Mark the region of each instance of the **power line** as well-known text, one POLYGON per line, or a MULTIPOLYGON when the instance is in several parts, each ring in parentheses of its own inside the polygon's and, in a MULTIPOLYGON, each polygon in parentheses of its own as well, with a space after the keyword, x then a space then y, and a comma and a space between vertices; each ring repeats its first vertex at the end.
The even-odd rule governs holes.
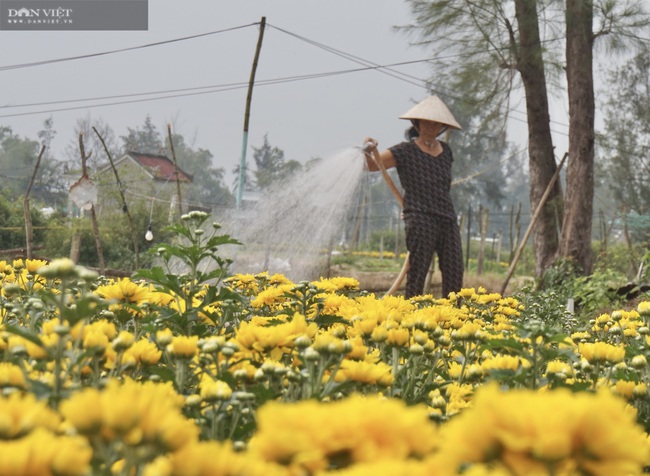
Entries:
MULTIPOLYGON (((378 71, 405 82, 421 87, 428 90, 427 81, 423 79, 391 69, 390 65, 382 67, 375 63, 357 56, 342 51, 280 28, 270 25, 269 26, 288 35, 336 55, 365 66, 372 66, 378 68, 378 71)), ((436 62, 446 59, 452 59, 467 55, 472 55, 469 53, 456 53, 452 55, 435 57, 436 62)), ((446 96, 466 102, 466 99, 443 93, 446 96)), ((521 119, 510 116, 513 120, 518 121, 523 123, 527 123, 527 119, 521 119)), ((526 116, 526 114, 510 108, 508 112, 521 114, 526 116)), ((568 136, 568 133, 553 130, 552 132, 568 136)), ((549 121, 562 126, 568 128, 568 125, 553 121, 549 121)), ((427 62, 431 62, 431 60, 423 60, 427 62)))
MULTIPOLYGON (((237 88, 243 86, 247 86, 249 82, 237 82, 231 83, 220 84, 163 90, 132 93, 117 95, 100 96, 85 98, 60 100, 18 104, 0 106, 0 110, 4 109, 30 107, 44 106, 77 102, 95 101, 133 97, 184 92, 210 89, 231 88, 237 88)), ((406 61, 387 65, 361 68, 346 70, 334 71, 269 79, 256 82, 256 85, 274 84, 282 82, 295 81, 357 72, 419 63, 429 61, 425 59, 406 61)))
MULTIPOLYGON (((381 65, 342 51, 299 35, 269 24, 269 26, 281 32, 317 47, 361 65, 366 66, 378 67, 381 65)), ((384 67, 377 70, 382 73, 420 87, 426 88, 426 80, 397 71, 393 70, 388 67, 384 67)))
MULTIPOLYGON (((206 86, 156 92, 135 93, 123 95, 108 96, 97 98, 76 99, 27 104, 14 106, 4 106, 0 109, 19 107, 31 107, 52 104, 63 104, 96 100, 126 97, 135 97, 145 95, 153 95, 160 94, 160 96, 148 98, 143 98, 105 103, 75 106, 60 108, 0 115, 0 118, 5 118, 74 110, 118 105, 151 101, 216 93, 245 88, 249 86, 247 82, 239 82, 220 85, 206 86)), ((316 73, 305 75, 276 78, 256 81, 255 86, 264 86, 304 80, 317 79, 326 77, 372 70, 380 70, 384 68, 429 61, 424 59, 384 65, 368 66, 362 68, 316 73)))
MULTIPOLYGON (((248 87, 246 82, 214 85, 156 91, 94 97, 0 106, 0 109, 46 106, 60 104, 67 104, 79 102, 100 101, 128 98, 137 98, 128 100, 96 104, 73 106, 69 107, 0 115, 0 118, 7 118, 93 108, 128 104, 223 92, 248 87), (156 96, 146 98, 141 96, 156 96)), ((430 58, 383 65, 378 64, 349 53, 345 52, 267 23, 268 26, 288 35, 363 66, 363 68, 327 72, 265 80, 256 82, 256 86, 278 84, 286 82, 306 80, 370 70, 375 70, 411 84, 427 89, 427 80, 395 70, 394 66, 430 62, 430 58)), ((0 67, 0 70, 28 67, 107 55, 198 38, 249 27, 260 23, 256 22, 251 24, 183 37, 132 47, 70 57, 54 59, 45 61, 0 67)), ((436 61, 456 58, 464 54, 460 53, 446 56, 437 56, 436 61)), ((527 124, 527 120, 511 116, 513 120, 527 124)), ((511 108, 510 112, 524 115, 526 114, 511 108)), ((560 134, 567 135, 563 132, 553 131, 560 134)), ((556 123, 564 127, 569 127, 564 124, 556 123)))
POLYGON ((258 22, 220 30, 203 33, 151 43, 130 47, 82 55, 52 59, 42 61, 3 66, 0 66, 0 71, 25 68, 45 65, 103 56, 130 51, 158 46, 178 42, 204 37, 245 28, 259 24, 258 22))

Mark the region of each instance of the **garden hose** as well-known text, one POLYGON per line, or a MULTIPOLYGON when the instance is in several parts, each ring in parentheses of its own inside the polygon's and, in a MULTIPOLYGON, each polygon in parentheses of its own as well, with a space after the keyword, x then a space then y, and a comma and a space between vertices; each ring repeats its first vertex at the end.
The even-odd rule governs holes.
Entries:
MULTIPOLYGON (((392 192, 396 198, 400 206, 403 207, 403 196, 386 170, 380 158, 379 152, 377 148, 377 144, 373 142, 368 142, 363 146, 362 150, 371 157, 379 169, 392 192)), ((401 284, 406 276, 409 266, 409 252, 407 251, 404 262, 400 271, 394 282, 385 295, 390 295, 394 294, 401 284)))

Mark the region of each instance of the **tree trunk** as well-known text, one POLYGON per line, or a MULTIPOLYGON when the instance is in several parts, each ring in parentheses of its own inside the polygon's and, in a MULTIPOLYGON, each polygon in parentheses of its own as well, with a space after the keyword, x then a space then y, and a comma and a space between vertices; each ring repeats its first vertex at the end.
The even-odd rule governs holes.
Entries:
MULTIPOLYGON (((550 118, 544 65, 539 30, 539 20, 536 0, 515 0, 516 16, 519 28, 519 42, 512 47, 517 48, 517 68, 521 75, 525 92, 528 124, 530 191, 531 211, 536 209, 557 167, 554 155, 554 150, 550 127, 550 118)), ((562 214, 561 205, 561 188, 558 181, 551 191, 549 198, 540 215, 533 231, 533 243, 535 259, 535 272, 538 277, 553 263, 558 247, 557 216, 562 214)))
POLYGON ((567 190, 564 206, 565 210, 558 254, 562 257, 571 258, 582 270, 585 275, 591 274, 593 262, 591 241, 594 183, 594 125, 595 107, 593 83, 593 5, 591 0, 566 0, 566 26, 567 30, 566 53, 569 111, 569 159, 566 178, 567 190))

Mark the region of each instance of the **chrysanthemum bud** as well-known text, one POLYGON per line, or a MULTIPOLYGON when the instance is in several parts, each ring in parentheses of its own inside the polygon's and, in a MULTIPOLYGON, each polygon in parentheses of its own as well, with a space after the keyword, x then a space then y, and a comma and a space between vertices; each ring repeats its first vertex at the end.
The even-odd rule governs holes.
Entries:
POLYGON ((54 327, 54 331, 57 335, 62 336, 68 335, 70 331, 70 327, 68 325, 64 324, 59 324, 55 326, 54 327))
POLYGON ((437 338, 437 342, 442 346, 448 346, 451 344, 451 340, 449 336, 445 335, 441 335, 441 336, 437 338))
POLYGON ((16 295, 18 295, 21 291, 21 287, 18 285, 14 283, 8 283, 4 285, 3 284, 3 289, 5 296, 10 297, 16 295))
POLYGON ((424 348, 422 345, 418 344, 412 344, 409 348, 409 353, 415 355, 420 355, 424 353, 424 348))
POLYGON ((631 362, 632 366, 636 369, 641 369, 647 367, 648 363, 646 357, 643 355, 636 355, 632 358, 631 362))
POLYGON ((299 336, 294 340, 294 344, 297 348, 302 349, 307 347, 312 344, 312 341, 307 335, 303 334, 299 336))
POLYGON ((60 258, 52 261, 47 265, 40 267, 37 271, 38 274, 48 279, 60 278, 65 279, 73 278, 78 276, 77 269, 77 265, 70 258, 60 258))
POLYGON ((188 395, 185 399, 185 406, 190 407, 195 407, 201 404, 202 400, 201 396, 194 394, 190 394, 192 395, 188 395))
POLYGON ((640 383, 635 386, 633 390, 633 395, 638 398, 645 398, 648 394, 648 390, 646 384, 642 383, 640 383))
POLYGON ((320 357, 320 353, 311 347, 307 347, 304 352, 304 358, 308 361, 315 361, 319 359, 320 357))

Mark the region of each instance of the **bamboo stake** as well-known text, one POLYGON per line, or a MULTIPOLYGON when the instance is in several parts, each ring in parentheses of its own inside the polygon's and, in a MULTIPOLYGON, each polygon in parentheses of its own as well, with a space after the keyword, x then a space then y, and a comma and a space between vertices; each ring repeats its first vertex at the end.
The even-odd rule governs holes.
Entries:
POLYGON ((46 148, 46 147, 43 143, 39 154, 25 195, 23 199, 23 209, 25 222, 26 242, 26 255, 27 259, 33 259, 33 234, 31 214, 29 200, 29 196, 34 183, 37 172, 39 168, 42 157, 46 148))
POLYGON ((171 128, 171 124, 167 124, 169 144, 172 155, 175 171, 175 175, 177 190, 178 201, 179 215, 179 220, 183 213, 182 209, 181 188, 180 184, 179 171, 177 163, 176 156, 173 144, 171 128))
POLYGON ((236 199, 236 205, 239 209, 242 204, 243 190, 245 185, 246 169, 246 154, 248 138, 251 105, 253 89, 255 81, 255 76, 266 26, 266 17, 261 17, 258 40, 250 75, 245 108, 243 132, 242 149, 240 161, 238 184, 236 199))
POLYGON ((514 270, 521 255, 528 239, 541 212, 547 200, 565 162, 568 156, 568 151, 563 157, 554 174, 549 182, 545 191, 539 202, 534 214, 521 242, 513 260, 510 265, 505 279, 501 289, 500 294, 504 294, 510 279, 514 272, 514 270))

